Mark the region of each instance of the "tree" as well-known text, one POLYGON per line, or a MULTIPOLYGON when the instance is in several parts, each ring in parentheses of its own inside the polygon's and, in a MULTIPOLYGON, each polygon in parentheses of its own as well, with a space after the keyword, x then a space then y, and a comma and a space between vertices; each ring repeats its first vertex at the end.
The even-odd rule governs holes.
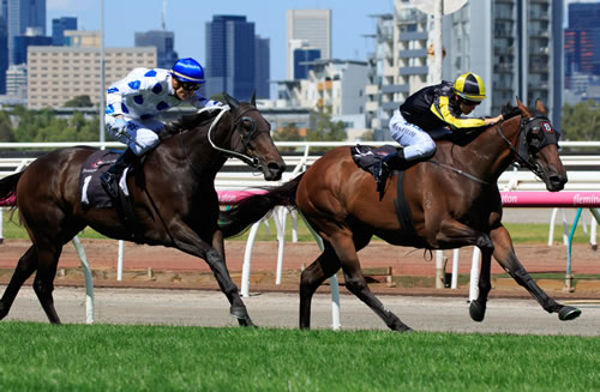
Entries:
POLYGON ((569 140, 591 141, 600 139, 600 103, 596 103, 592 99, 584 102, 580 102, 575 105, 564 104, 562 114, 562 129, 564 139, 569 140))
POLYGON ((91 101, 90 97, 87 95, 79 95, 81 96, 77 96, 70 100, 64 103, 63 107, 70 107, 74 108, 79 107, 93 107, 93 103, 91 101))
POLYGON ((0 111, 0 142, 11 142, 15 141, 15 139, 9 114, 4 111, 0 111))
POLYGON ((278 141, 301 141, 305 139, 300 135, 299 130, 295 123, 290 123, 279 131, 273 134, 273 140, 278 141))
POLYGON ((346 140, 347 137, 344 123, 340 121, 333 122, 329 114, 322 112, 313 112, 312 115, 314 119, 315 126, 308 130, 306 140, 309 141, 341 141, 346 140))

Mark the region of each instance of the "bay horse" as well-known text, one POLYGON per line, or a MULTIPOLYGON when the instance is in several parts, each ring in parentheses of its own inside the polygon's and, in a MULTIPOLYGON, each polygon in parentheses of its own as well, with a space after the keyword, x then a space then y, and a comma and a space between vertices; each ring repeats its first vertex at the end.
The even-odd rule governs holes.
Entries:
POLYGON ((412 330, 381 303, 370 290, 362 273, 357 252, 368 245, 374 234, 391 244, 429 249, 449 249, 476 245, 481 251, 481 274, 478 282, 479 296, 470 303, 469 314, 474 321, 483 321, 490 288, 490 267, 492 255, 508 273, 534 297, 547 312, 557 312, 561 320, 575 319, 581 313, 579 309, 557 303, 536 284, 516 256, 510 235, 502 223, 502 204, 497 182, 500 175, 515 161, 528 168, 543 180, 548 191, 560 191, 567 181, 566 171, 558 155, 558 134, 552 127, 543 104, 539 99, 532 111, 517 99, 517 107, 507 104, 503 109, 505 121, 478 130, 468 143, 454 143, 450 141, 437 141, 437 151, 431 160, 418 163, 405 171, 403 177, 393 174, 380 201, 373 176, 355 165, 348 146, 333 149, 318 160, 304 173, 292 180, 263 194, 250 197, 222 215, 221 229, 225 237, 237 234, 276 205, 289 205, 297 208, 324 241, 324 250, 311 265, 302 272, 300 286, 300 328, 310 328, 311 298, 319 285, 342 268, 347 289, 370 307, 394 331, 408 331, 412 330), (403 178, 404 197, 412 220, 412 228, 400 221, 395 206, 398 178, 403 178))
MULTIPOLYGON (((262 173, 266 180, 280 180, 285 164, 270 135, 270 126, 255 106, 255 101, 241 103, 225 94, 226 106, 219 110, 208 111, 204 109, 193 115, 183 117, 160 133, 168 136, 155 149, 147 154, 140 175, 129 176, 127 180, 140 236, 136 241, 144 244, 172 247, 205 260, 212 270, 220 288, 230 302, 230 312, 243 327, 253 325, 236 286, 231 280, 225 261, 223 238, 218 228, 219 203, 214 181, 217 173, 229 157, 236 156, 262 173)), ((61 323, 53 302, 53 283, 62 247, 87 225, 112 239, 131 240, 131 233, 115 208, 82 208, 79 181, 82 166, 88 157, 98 150, 88 147, 75 147, 52 151, 34 161, 23 171, 0 180, 0 198, 15 195, 20 218, 33 244, 20 259, 13 275, 0 301, 0 320, 7 315, 22 284, 36 271, 33 288, 50 322, 61 323)))

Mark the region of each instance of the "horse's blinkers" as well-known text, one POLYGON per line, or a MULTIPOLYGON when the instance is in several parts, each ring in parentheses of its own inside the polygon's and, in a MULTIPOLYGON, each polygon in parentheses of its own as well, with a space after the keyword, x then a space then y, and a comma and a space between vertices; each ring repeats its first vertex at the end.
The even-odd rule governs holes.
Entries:
POLYGON ((543 149, 546 145, 555 144, 558 146, 558 142, 561 134, 553 128, 551 123, 547 117, 543 116, 536 116, 521 120, 518 148, 518 153, 520 160, 526 162, 537 169, 537 165, 535 162, 535 157, 539 151, 543 149))

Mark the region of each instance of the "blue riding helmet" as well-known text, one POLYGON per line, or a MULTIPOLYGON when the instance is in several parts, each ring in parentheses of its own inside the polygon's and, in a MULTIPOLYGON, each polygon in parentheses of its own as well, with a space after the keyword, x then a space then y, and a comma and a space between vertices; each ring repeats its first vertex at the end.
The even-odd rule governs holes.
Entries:
POLYGON ((205 83, 203 67, 195 60, 192 58, 184 58, 178 60, 173 66, 171 72, 172 75, 181 82, 201 84, 205 83))

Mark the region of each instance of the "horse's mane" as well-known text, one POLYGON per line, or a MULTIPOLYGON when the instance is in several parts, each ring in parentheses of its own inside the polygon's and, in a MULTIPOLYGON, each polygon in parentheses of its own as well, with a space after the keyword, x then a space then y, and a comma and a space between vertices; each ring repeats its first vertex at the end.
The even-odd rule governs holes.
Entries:
POLYGON ((173 135, 193 129, 200 126, 201 127, 205 126, 213 120, 219 112, 218 110, 205 110, 189 115, 185 115, 173 122, 166 124, 164 131, 160 133, 162 138, 167 138, 173 135))
POLYGON ((518 107, 514 107, 510 102, 506 102, 501 108, 501 112, 503 116, 505 121, 511 118, 522 114, 522 110, 518 107))

